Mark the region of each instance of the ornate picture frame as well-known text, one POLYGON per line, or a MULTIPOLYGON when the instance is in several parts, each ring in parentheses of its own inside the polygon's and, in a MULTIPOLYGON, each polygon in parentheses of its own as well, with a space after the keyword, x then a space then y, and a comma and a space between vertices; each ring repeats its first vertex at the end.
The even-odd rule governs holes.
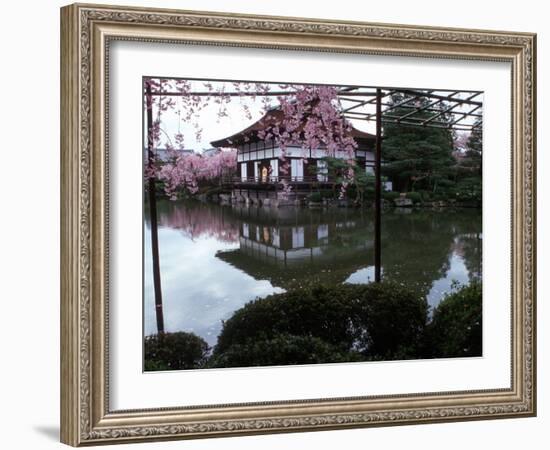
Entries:
POLYGON ((158 440, 320 430, 375 426, 534 416, 536 412, 536 166, 536 35, 528 33, 439 28, 220 13, 75 4, 61 8, 61 438, 62 442, 74 446, 158 440), (509 388, 321 399, 229 404, 223 405, 126 410, 111 410, 109 399, 109 166, 108 140, 109 126, 108 89, 109 45, 116 40, 165 43, 195 43, 239 47, 466 60, 508 62, 511 66, 512 129, 511 218, 511 384, 509 388))

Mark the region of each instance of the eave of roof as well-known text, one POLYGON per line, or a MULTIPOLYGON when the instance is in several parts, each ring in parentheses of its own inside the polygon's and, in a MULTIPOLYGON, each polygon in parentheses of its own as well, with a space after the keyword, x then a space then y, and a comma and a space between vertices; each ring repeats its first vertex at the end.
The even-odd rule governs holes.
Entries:
MULTIPOLYGON (((234 147, 247 142, 255 142, 259 140, 256 134, 260 130, 265 129, 269 122, 281 122, 283 118, 283 112, 278 108, 273 108, 265 113, 260 119, 244 129, 230 136, 210 142, 213 147, 234 147)), ((377 138, 375 135, 359 130, 352 126, 350 135, 357 140, 364 140, 373 141, 377 138)))

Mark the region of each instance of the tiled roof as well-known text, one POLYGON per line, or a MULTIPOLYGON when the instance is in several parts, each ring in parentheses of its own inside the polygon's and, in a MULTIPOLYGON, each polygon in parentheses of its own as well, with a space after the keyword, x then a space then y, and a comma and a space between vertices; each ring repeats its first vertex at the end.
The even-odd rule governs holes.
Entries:
MULTIPOLYGON (((265 113, 263 117, 246 128, 230 136, 210 142, 213 147, 233 147, 248 142, 254 142, 260 140, 257 136, 257 132, 267 127, 271 123, 282 122, 283 116, 283 111, 279 108, 273 108, 265 113)), ((352 126, 350 135, 357 140, 366 140, 373 141, 377 138, 375 135, 359 130, 352 126)))

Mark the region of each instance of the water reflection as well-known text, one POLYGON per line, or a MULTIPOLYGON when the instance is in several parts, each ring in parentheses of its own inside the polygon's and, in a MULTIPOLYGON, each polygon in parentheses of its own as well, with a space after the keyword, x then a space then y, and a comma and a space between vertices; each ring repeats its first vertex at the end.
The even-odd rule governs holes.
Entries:
POLYGON ((345 209, 325 210, 312 210, 304 208, 238 208, 234 210, 240 221, 239 248, 218 252, 217 257, 259 280, 264 279, 286 290, 312 284, 334 284, 344 282, 349 274, 373 260, 373 223, 368 214, 345 209))
MULTIPOLYGON (((367 283, 374 279, 373 228, 372 211, 345 209, 315 210, 304 208, 278 208, 236 207, 190 202, 166 202, 158 204, 159 220, 160 260, 164 302, 165 329, 169 332, 180 331, 193 332, 202 337, 211 345, 215 344, 223 321, 246 303, 256 298, 310 284, 367 283)), ((394 210, 384 213, 382 225, 382 269, 383 279, 396 281, 413 288, 433 306, 437 305, 455 282, 466 284, 481 277, 481 215, 479 210, 436 211, 408 209, 404 211, 394 210)), ((150 238, 146 222, 144 282, 145 302, 145 335, 157 333, 154 311, 154 300, 151 271, 150 238)))

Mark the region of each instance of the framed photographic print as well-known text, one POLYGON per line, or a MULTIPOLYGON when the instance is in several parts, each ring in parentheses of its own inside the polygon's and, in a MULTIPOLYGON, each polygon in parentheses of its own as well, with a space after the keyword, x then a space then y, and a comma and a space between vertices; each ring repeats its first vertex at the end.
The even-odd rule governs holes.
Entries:
POLYGON ((535 289, 535 132, 536 38, 535 34, 152 9, 74 4, 61 9, 62 329, 62 441, 73 446, 127 442, 529 416, 536 414, 535 289))

